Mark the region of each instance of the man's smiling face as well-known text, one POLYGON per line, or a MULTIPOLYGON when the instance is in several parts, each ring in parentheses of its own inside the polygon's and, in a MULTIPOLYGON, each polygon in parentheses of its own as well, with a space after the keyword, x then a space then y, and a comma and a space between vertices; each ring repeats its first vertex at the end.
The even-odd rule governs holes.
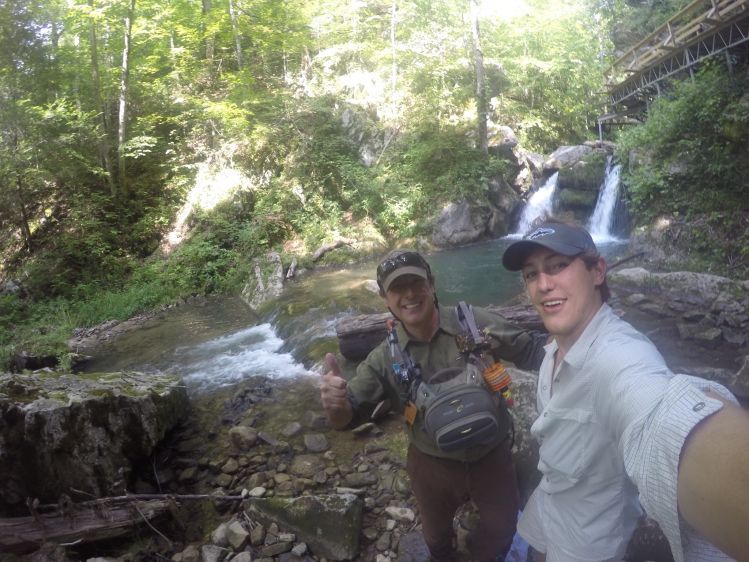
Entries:
POLYGON ((555 336, 559 345, 567 349, 577 340, 602 304, 601 292, 596 288, 604 282, 606 267, 605 262, 601 257, 590 269, 579 256, 567 257, 540 246, 529 254, 522 268, 522 273, 531 302, 539 313, 546 328, 551 335, 555 336))
POLYGON ((411 331, 431 325, 437 312, 434 302, 435 289, 433 284, 427 280, 417 275, 404 275, 394 280, 384 295, 385 303, 390 310, 405 326, 407 330, 411 331))

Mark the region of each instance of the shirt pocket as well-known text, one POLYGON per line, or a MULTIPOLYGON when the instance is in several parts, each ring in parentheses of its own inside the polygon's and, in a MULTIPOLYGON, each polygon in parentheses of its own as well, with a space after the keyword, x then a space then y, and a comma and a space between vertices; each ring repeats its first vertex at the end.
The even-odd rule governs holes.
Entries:
POLYGON ((542 488, 549 493, 563 490, 572 487, 581 479, 590 463, 590 455, 593 433, 592 412, 582 409, 557 409, 547 407, 532 426, 531 431, 539 442, 539 470, 543 473, 542 488))

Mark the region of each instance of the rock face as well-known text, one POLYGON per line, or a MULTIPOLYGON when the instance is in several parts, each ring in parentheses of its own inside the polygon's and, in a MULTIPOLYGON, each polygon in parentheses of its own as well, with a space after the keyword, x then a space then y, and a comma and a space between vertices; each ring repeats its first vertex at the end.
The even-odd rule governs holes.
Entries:
POLYGON ((610 152, 608 147, 593 147, 585 145, 563 146, 556 150, 544 163, 544 169, 549 173, 559 171, 557 183, 557 193, 555 205, 557 213, 573 215, 578 221, 583 221, 592 214, 596 204, 599 191, 605 177, 607 159, 610 152))
POLYGON ((245 285, 241 293, 242 298, 252 310, 256 310, 269 300, 279 297, 283 290, 283 266, 279 254, 275 252, 271 252, 263 259, 253 259, 252 266, 253 275, 245 285))
POLYGON ((452 203, 444 208, 434 228, 432 240, 435 245, 442 247, 463 245, 480 240, 487 234, 491 210, 486 206, 474 205, 466 201, 452 203))
POLYGON ((24 375, 0 374, 0 509, 18 505, 28 497, 38 498, 43 502, 54 502, 74 488, 96 497, 121 494, 128 484, 134 462, 148 457, 161 439, 188 411, 187 394, 179 379, 172 376, 135 373, 77 374, 43 373, 24 375))
POLYGON ((684 339, 706 339, 709 332, 717 329, 717 337, 733 344, 741 346, 748 342, 749 324, 749 281, 736 281, 715 275, 690 272, 652 273, 642 268, 630 268, 611 273, 610 277, 611 281, 629 293, 629 303, 666 316, 678 317, 684 328, 680 330, 684 339))

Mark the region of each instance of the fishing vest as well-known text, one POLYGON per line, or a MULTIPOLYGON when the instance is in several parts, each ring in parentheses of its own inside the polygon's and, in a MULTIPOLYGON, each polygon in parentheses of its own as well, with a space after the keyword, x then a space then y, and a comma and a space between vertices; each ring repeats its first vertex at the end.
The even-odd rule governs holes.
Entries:
MULTIPOLYGON (((410 382, 410 402, 406 407, 406 417, 412 424, 418 416, 423 424, 423 429, 442 452, 449 453, 479 446, 484 447, 499 444, 511 434, 512 420, 504 398, 488 386, 484 378, 484 372, 493 362, 487 364, 487 359, 476 349, 464 352, 466 359, 466 366, 438 370, 427 383, 419 378, 410 382), (408 412, 410 407, 415 409, 410 420, 408 412)), ((456 310, 459 322, 466 332, 458 336, 475 342, 482 341, 471 307, 461 302, 456 310)))

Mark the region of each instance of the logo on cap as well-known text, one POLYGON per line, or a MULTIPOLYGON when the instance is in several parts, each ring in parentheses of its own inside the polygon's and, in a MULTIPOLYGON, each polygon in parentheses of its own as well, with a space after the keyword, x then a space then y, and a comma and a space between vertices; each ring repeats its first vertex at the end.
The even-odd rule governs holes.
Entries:
POLYGON ((550 235, 555 233, 555 230, 550 228, 537 228, 537 229, 525 237, 528 240, 535 240, 535 239, 550 235))

